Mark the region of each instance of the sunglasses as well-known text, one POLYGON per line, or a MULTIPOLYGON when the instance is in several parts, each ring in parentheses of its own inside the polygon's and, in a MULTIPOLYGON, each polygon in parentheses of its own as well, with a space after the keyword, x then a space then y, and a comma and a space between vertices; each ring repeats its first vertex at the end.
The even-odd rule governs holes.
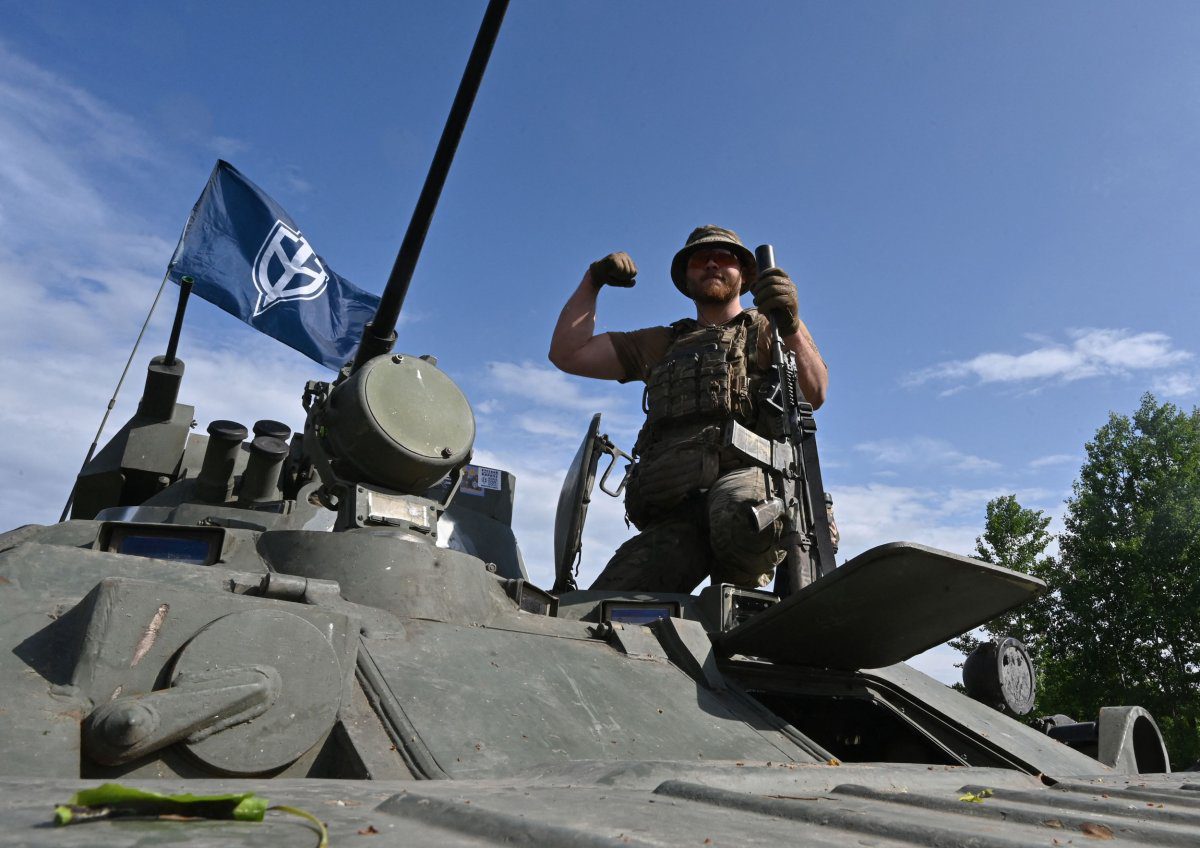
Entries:
POLYGON ((711 260, 719 266, 730 267, 741 265, 738 258, 731 250, 718 248, 697 250, 688 258, 688 267, 694 269, 705 267, 711 260))

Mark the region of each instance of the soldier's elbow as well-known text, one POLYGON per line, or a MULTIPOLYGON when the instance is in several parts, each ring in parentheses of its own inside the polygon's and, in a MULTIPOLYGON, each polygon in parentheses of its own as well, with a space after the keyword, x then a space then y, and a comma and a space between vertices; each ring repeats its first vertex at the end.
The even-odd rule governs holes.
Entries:
POLYGON ((573 374, 577 373, 574 363, 575 357, 573 352, 569 351, 565 351, 552 345, 548 353, 547 357, 550 363, 556 368, 564 373, 573 374))
POLYGON ((557 348, 552 343, 547 355, 549 362, 561 371, 568 371, 566 365, 569 361, 569 357, 564 354, 563 351, 557 348))

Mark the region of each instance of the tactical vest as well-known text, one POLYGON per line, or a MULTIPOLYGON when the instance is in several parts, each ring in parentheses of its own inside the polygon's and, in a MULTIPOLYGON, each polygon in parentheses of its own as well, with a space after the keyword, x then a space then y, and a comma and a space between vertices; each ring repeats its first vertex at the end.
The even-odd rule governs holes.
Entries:
POLYGON ((724 326, 706 327, 689 318, 671 325, 672 339, 663 358, 650 369, 643 396, 643 410, 647 416, 634 448, 636 464, 626 490, 626 516, 640 529, 679 506, 688 496, 713 485, 721 475, 749 464, 739 455, 722 449, 725 426, 730 419, 759 432, 759 394, 765 371, 758 352, 759 330, 752 311, 747 311, 724 326))

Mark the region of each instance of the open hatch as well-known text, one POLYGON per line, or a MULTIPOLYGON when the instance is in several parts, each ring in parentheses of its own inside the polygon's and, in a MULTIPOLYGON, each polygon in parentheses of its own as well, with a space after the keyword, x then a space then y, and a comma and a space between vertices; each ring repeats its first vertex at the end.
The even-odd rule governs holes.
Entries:
POLYGON ((616 447, 606 434, 600 434, 601 413, 595 413, 583 440, 565 476, 557 507, 554 532, 555 581, 552 592, 558 594, 579 589, 575 581, 582 549, 582 533, 601 456, 607 454, 611 459, 600 480, 600 489, 612 497, 619 497, 624 490, 633 461, 631 457, 616 447), (608 488, 608 481, 618 458, 623 458, 629 461, 624 474, 615 489, 608 488))

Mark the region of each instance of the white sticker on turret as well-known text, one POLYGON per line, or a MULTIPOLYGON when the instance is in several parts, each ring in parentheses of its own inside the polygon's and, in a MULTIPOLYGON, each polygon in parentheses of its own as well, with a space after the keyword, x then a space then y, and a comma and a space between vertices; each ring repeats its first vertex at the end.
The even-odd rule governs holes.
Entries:
POLYGON ((501 471, 497 469, 482 467, 478 467, 478 472, 479 486, 483 489, 501 491, 501 471))
POLYGON ((501 490, 501 472, 496 469, 467 464, 463 469, 459 492, 467 495, 482 496, 485 489, 497 491, 501 490))

